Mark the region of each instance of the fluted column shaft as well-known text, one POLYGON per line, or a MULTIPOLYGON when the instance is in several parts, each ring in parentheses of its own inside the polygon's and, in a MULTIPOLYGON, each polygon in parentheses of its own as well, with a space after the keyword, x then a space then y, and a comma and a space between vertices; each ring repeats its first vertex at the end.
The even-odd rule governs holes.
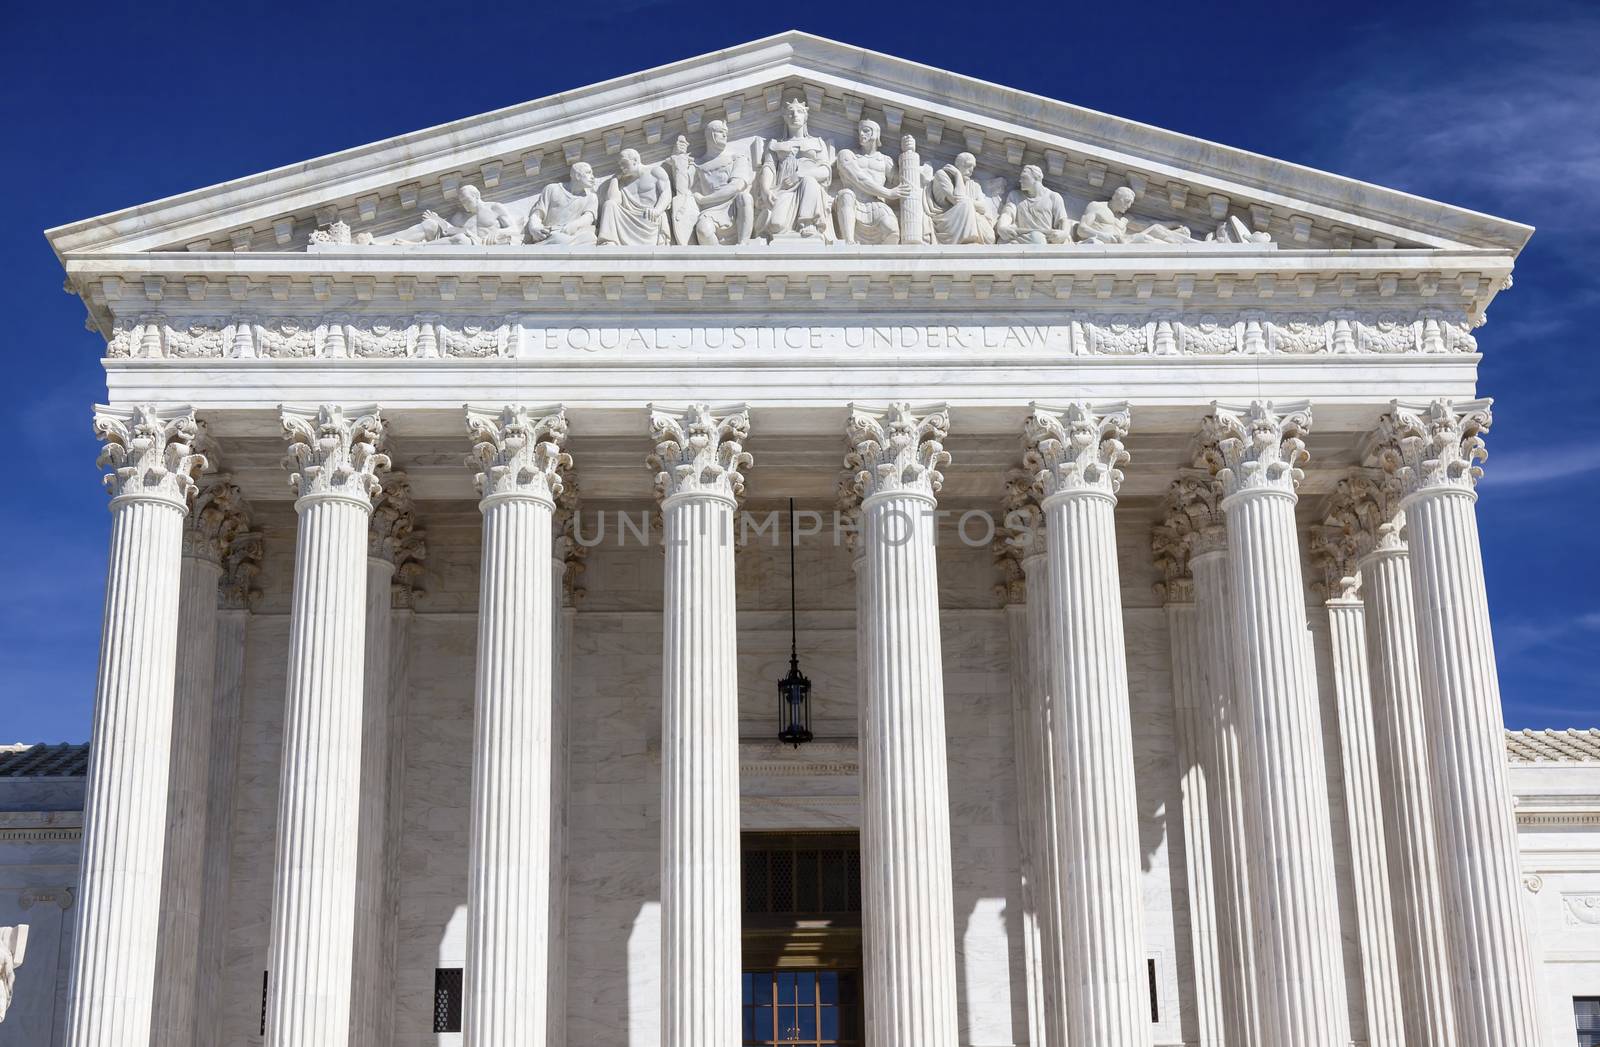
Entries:
POLYGON ((386 1016, 394 1010, 385 990, 389 974, 384 951, 385 934, 384 881, 387 863, 395 858, 387 849, 388 766, 391 757, 390 696, 393 561, 382 556, 368 556, 365 617, 366 650, 364 655, 357 868, 351 984, 350 1047, 379 1047, 386 1042, 382 1035, 386 1016))
POLYGON ((178 648, 166 822, 166 842, 152 1035, 154 1042, 184 1047, 194 1041, 205 836, 208 801, 218 623, 216 602, 222 568, 202 536, 186 536, 180 583, 179 634, 184 639, 178 648))
POLYGON ((1367 1025, 1367 1042, 1373 1047, 1406 1047, 1392 905, 1390 896, 1381 791, 1373 725, 1363 603, 1360 599, 1339 597, 1327 601, 1335 692, 1340 724, 1339 737, 1361 955, 1362 984, 1367 1025))
POLYGON ((864 574, 869 606, 864 640, 867 655, 865 696, 874 725, 870 751, 862 754, 862 874, 879 906, 864 914, 883 962, 864 975, 878 1011, 877 1032, 883 1047, 953 1047, 957 1043, 954 917, 942 665, 934 539, 935 501, 918 493, 869 494, 863 503, 864 574))
POLYGON ((368 522, 377 481, 374 471, 388 464, 375 450, 383 429, 375 408, 352 422, 338 408, 324 406, 313 415, 284 412, 297 498, 298 525, 290 628, 271 930, 266 1042, 269 1047, 343 1047, 348 1042, 359 817, 368 522))
POLYGON ((250 612, 242 607, 217 608, 215 710, 212 721, 202 907, 198 963, 199 981, 196 996, 196 1045, 225 1043, 222 987, 230 916, 229 895, 232 867, 231 861, 242 698, 250 612))
POLYGON ((1026 758, 1032 790, 1031 819, 1034 825, 1036 890, 1035 897, 1038 908, 1046 1043, 1053 1047, 1066 1045, 1067 973, 1063 966, 1063 888, 1059 867, 1059 838, 1058 793, 1051 725, 1054 713, 1050 688, 1050 649, 1051 641, 1049 562, 1041 540, 1038 553, 1024 557, 1022 564, 1026 580, 1027 653, 1029 659, 1026 758))
POLYGON ((1264 1047, 1263 1035, 1251 876, 1250 831, 1251 809, 1245 759, 1250 751, 1249 722, 1241 714, 1236 667, 1238 649, 1231 597, 1232 585, 1225 543, 1217 541, 1209 551, 1196 550, 1190 561, 1196 592, 1196 607, 1207 713, 1203 721, 1207 726, 1216 780, 1211 811, 1216 872, 1219 952, 1228 1043, 1240 1047, 1264 1047))
POLYGON ((566 949, 566 921, 569 874, 568 863, 571 695, 571 671, 576 609, 563 605, 563 584, 567 564, 558 556, 552 560, 552 593, 555 624, 552 697, 552 770, 551 857, 548 1044, 552 1047, 565 1047, 567 1037, 566 1018, 567 980, 566 949))
POLYGON ((1430 742, 1419 675, 1416 618, 1408 551, 1402 547, 1374 552, 1360 562, 1374 694, 1378 762, 1387 804, 1387 839, 1407 1035, 1409 1044, 1457 1043, 1446 920, 1441 891, 1438 843, 1428 756, 1430 742))
POLYGON ((734 500, 719 495, 692 493, 667 497, 662 506, 666 547, 663 654, 662 975, 664 1047, 731 1047, 740 1042, 741 901, 740 882, 738 715, 733 529, 734 500))
POLYGON ((1199 1047, 1220 1047, 1225 1041, 1224 1001, 1220 953, 1221 930, 1218 913, 1216 865, 1211 806, 1217 787, 1211 720, 1218 714, 1209 706, 1204 677, 1204 660, 1198 612, 1192 600, 1168 600, 1165 605, 1171 660, 1180 779, 1191 945, 1194 968, 1196 1022, 1199 1047))
POLYGON ((1019 888, 1021 915, 1019 931, 1022 943, 1029 1044, 1041 1047, 1047 1043, 1046 1027, 1048 1008, 1046 1004, 1042 928, 1046 920, 1041 912, 1043 869, 1036 822, 1040 776, 1032 754, 1030 700, 1033 683, 1026 604, 1008 603, 1005 608, 1010 656, 1012 739, 1016 769, 1019 888))
POLYGON ((1436 401, 1425 406, 1394 403, 1379 427, 1381 461, 1401 482, 1417 617, 1420 675, 1431 742, 1430 761, 1445 905, 1448 916, 1458 1036, 1465 1047, 1534 1044, 1538 1036, 1528 935, 1521 906, 1518 844, 1504 750, 1504 727, 1475 509, 1478 461, 1485 456, 1482 437, 1492 423, 1487 400, 1461 404, 1436 401))
POLYGON ((1435 803, 1439 818, 1447 912, 1452 916, 1455 991, 1463 1043, 1484 1045, 1533 1043, 1536 1033, 1527 933, 1521 909, 1517 840, 1504 757, 1504 728, 1473 498, 1469 493, 1426 493, 1406 503, 1414 590, 1418 602, 1421 675, 1433 731, 1432 758, 1435 803))
POLYGON ((73 1047, 141 1047, 149 1043, 157 952, 178 633, 183 526, 194 475, 205 459, 189 454, 197 429, 187 410, 165 418, 148 406, 121 412, 106 410, 96 416, 96 430, 109 443, 100 459, 117 467, 106 480, 112 494, 110 546, 90 759, 85 788, 85 811, 66 1042, 73 1047))

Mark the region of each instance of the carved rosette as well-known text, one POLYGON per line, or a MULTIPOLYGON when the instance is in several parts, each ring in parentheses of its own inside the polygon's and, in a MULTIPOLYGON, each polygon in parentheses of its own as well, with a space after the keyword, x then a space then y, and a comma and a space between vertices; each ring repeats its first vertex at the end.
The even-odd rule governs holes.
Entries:
POLYGON ((145 499, 165 502, 184 511, 197 488, 196 478, 207 465, 204 455, 195 451, 199 433, 193 411, 183 406, 162 413, 151 403, 126 408, 96 407, 94 418, 95 435, 105 443, 96 463, 111 470, 103 480, 115 503, 122 500, 145 499))
POLYGON ((1383 468, 1399 480, 1404 497, 1430 492, 1457 491, 1472 493, 1483 469, 1477 464, 1488 457, 1482 436, 1492 427, 1491 400, 1477 400, 1458 405, 1442 399, 1424 405, 1392 401, 1391 412, 1380 419, 1378 459, 1383 468))
POLYGON ((1255 491, 1270 491, 1293 495, 1304 475, 1300 467, 1309 457, 1303 438, 1310 430, 1311 412, 1309 402, 1278 403, 1254 401, 1244 408, 1213 403, 1213 412, 1202 424, 1200 462, 1210 469, 1222 485, 1224 497, 1255 491))
POLYGON ((243 530, 232 536, 222 560, 223 571, 218 590, 218 608, 231 610, 249 610, 261 593, 255 586, 264 556, 264 536, 259 532, 243 530))
POLYGON ((846 468, 854 470, 854 487, 863 500, 879 495, 908 494, 933 499, 942 487, 943 476, 940 468, 952 459, 942 444, 949 431, 948 412, 943 404, 913 409, 910 404, 901 402, 879 410, 850 404, 845 436, 850 449, 845 460, 846 468))
POLYGON ((240 490, 226 474, 211 474, 202 479, 186 520, 183 537, 183 555, 221 564, 235 536, 249 529, 248 507, 240 490))
POLYGON ((590 549, 578 541, 579 492, 576 479, 568 473, 561 490, 556 497, 556 507, 553 523, 553 558, 564 563, 562 602, 564 606, 573 607, 586 596, 587 590, 580 583, 580 575, 586 571, 586 560, 590 549))
POLYGON ((1119 467, 1130 459, 1123 443, 1131 424, 1127 403, 1092 405, 1085 402, 1074 402, 1058 408, 1034 403, 1024 426, 1025 466, 1034 472, 1035 483, 1044 500, 1068 494, 1093 494, 1114 499, 1124 477, 1119 467))
POLYGON ((289 482, 299 498, 338 498, 356 502, 368 510, 382 486, 377 472, 389 469, 390 459, 379 451, 385 437, 385 425, 376 406, 355 407, 348 413, 340 405, 324 404, 312 409, 282 408, 281 422, 290 447, 282 465, 291 472, 289 482))
POLYGON ((1004 579, 996 588, 996 594, 1006 604, 1020 604, 1026 601, 1026 575, 1023 562, 1033 557, 1046 555, 1047 550, 1044 538, 1044 517, 1035 491, 1033 474, 1025 469, 1012 469, 1006 476, 1002 520, 993 543, 994 560, 1004 579))
POLYGON ((514 497, 533 498, 547 502, 553 507, 563 487, 561 470, 571 465, 572 459, 561 449, 568 431, 564 408, 558 405, 540 408, 507 405, 499 409, 467 407, 466 424, 474 447, 465 464, 477 470, 474 482, 484 502, 514 497))
POLYGON ((742 404, 718 409, 699 402, 680 410, 650 405, 650 435, 656 451, 647 458, 647 466, 655 471, 655 492, 659 501, 690 495, 717 497, 736 502, 744 492, 743 469, 753 464, 753 456, 742 449, 749 432, 749 412, 742 404))

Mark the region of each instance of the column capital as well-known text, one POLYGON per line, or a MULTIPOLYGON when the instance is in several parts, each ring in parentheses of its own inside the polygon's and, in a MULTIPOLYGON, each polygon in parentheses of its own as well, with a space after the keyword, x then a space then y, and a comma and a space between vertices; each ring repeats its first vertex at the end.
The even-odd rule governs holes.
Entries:
POLYGON ((556 507, 553 523, 553 559, 563 562, 562 587, 562 606, 573 607, 587 595, 587 590, 579 582, 579 577, 586 569, 585 561, 589 553, 589 547, 578 541, 579 487, 575 476, 569 473, 564 480, 562 491, 556 496, 556 507))
POLYGON ((264 554, 264 535, 259 532, 244 530, 232 535, 222 560, 223 573, 218 590, 218 608, 229 610, 249 610, 261 592, 255 588, 255 580, 259 575, 264 554))
POLYGON ((221 563, 235 535, 249 530, 249 510, 242 493, 229 474, 215 473, 201 476, 195 497, 186 518, 183 536, 183 555, 216 564, 221 563))
POLYGON ((1048 406, 1035 402, 1030 405, 1031 413, 1024 422, 1025 466, 1032 469, 1043 501, 1062 495, 1086 493, 1114 498, 1122 481, 1121 465, 1131 458, 1122 444, 1131 424, 1128 403, 1092 404, 1077 400, 1061 406, 1048 406))
POLYGON ((835 512, 835 534, 842 537, 846 549, 850 552, 853 562, 858 562, 863 555, 865 547, 862 538, 861 495, 856 482, 856 469, 852 467, 850 457, 846 457, 846 466, 838 475, 836 483, 835 512))
POLYGON ((949 433, 948 411, 944 404, 915 407, 899 401, 878 409, 850 403, 845 435, 850 448, 845 460, 846 467, 853 470, 855 488, 863 500, 886 494, 911 494, 933 499, 941 489, 943 477, 940 467, 952 460, 942 443, 949 433))
POLYGON ((1283 402, 1253 401, 1247 405, 1227 405, 1213 401, 1212 412, 1202 423, 1200 460, 1222 484, 1225 499, 1246 492, 1270 491, 1293 495, 1303 476, 1301 465, 1309 458, 1303 437, 1309 432, 1312 420, 1311 407, 1308 401, 1283 402))
POLYGON ((1005 478, 1005 496, 1002 503, 1003 517, 992 544, 994 560, 1004 579, 995 588, 997 596, 1006 604, 1020 604, 1026 601, 1026 576, 1025 561, 1047 553, 1044 537, 1044 517, 1034 490, 1033 475, 1027 469, 1010 469, 1005 478))
POLYGON ((1361 580, 1357 563, 1359 556, 1359 541, 1356 532, 1345 517, 1336 514, 1329 516, 1324 523, 1313 527, 1310 534, 1309 553, 1312 563, 1322 570, 1322 580, 1311 585, 1328 603, 1352 602, 1359 601, 1361 580))
POLYGON ((532 498, 553 505, 563 486, 561 470, 573 464, 570 456, 561 449, 568 431, 564 406, 531 407, 509 404, 499 408, 466 407, 466 425, 474 447, 465 464, 477 470, 474 481, 483 503, 510 498, 532 498))
POLYGON ((96 437, 105 442, 96 465, 112 469, 103 479, 114 505, 125 500, 151 500, 165 502, 181 511, 186 509, 197 487, 196 476, 206 468, 206 458, 196 449, 200 431, 191 407, 183 406, 162 410, 149 403, 122 408, 96 405, 93 424, 96 437))
POLYGON ((694 495, 718 497, 735 503, 745 490, 742 469, 753 464, 753 457, 742 448, 748 436, 750 423, 748 409, 742 404, 715 408, 705 403, 694 403, 680 409, 650 404, 650 435, 656 449, 647 459, 647 466, 656 471, 655 482, 657 500, 663 502, 675 497, 694 495))
POLYGON ((1328 501, 1327 524, 1341 526, 1354 536, 1358 562, 1376 553, 1406 551, 1404 511, 1400 508, 1401 486, 1397 478, 1380 470, 1363 468, 1354 470, 1337 484, 1328 501))
POLYGON ((1398 478, 1405 499, 1419 494, 1458 491, 1472 493, 1483 469, 1477 464, 1488 457, 1482 436, 1492 427, 1491 400, 1481 399, 1458 404, 1444 398, 1424 404, 1395 400, 1379 422, 1377 458, 1384 469, 1398 478))
POLYGON ((1226 550, 1227 545, 1226 518, 1222 505, 1222 485, 1206 469, 1193 468, 1179 470, 1179 478, 1169 485, 1166 500, 1167 514, 1163 522, 1175 531, 1187 547, 1186 555, 1190 559, 1226 550))
POLYGON ((409 607, 420 591, 416 584, 422 573, 422 562, 426 557, 425 532, 415 528, 415 508, 408 477, 402 472, 391 472, 384 479, 382 490, 374 500, 368 531, 368 558, 384 561, 395 568, 391 581, 391 598, 398 604, 409 607))
POLYGON ((333 403, 310 407, 281 407, 281 423, 290 447, 282 463, 290 472, 290 485, 300 499, 339 499, 355 502, 368 511, 381 486, 377 473, 389 467, 389 458, 378 451, 384 441, 386 427, 375 404, 346 409, 333 403))

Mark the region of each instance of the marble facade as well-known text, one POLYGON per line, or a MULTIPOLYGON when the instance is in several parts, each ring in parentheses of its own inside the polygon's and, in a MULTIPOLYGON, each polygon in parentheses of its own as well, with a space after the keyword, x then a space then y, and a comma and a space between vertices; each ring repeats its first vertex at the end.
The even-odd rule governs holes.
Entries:
POLYGON ((60 1037, 67 1044, 452 1044, 703 1047, 737 1041, 740 831, 860 830, 867 1042, 903 1046, 1433 1043, 1405 1015, 1434 1007, 1469 1045, 1559 1042, 1549 943, 1529 934, 1471 503, 1489 405, 1477 399, 1478 330, 1531 229, 794 33, 49 232, 105 350, 113 551, 75 921, 79 941, 60 1037), (817 527, 799 543, 798 627, 818 740, 795 751, 775 745, 771 690, 787 659, 787 563, 769 515, 792 497, 817 527), (432 1032, 435 971, 464 969, 463 1033, 432 1032), (1448 809, 1431 798, 1448 775, 1472 784, 1448 809), (1410 977, 1433 949, 1449 984, 1410 977), (1432 825, 1433 847, 1406 849, 1415 825, 1432 825))

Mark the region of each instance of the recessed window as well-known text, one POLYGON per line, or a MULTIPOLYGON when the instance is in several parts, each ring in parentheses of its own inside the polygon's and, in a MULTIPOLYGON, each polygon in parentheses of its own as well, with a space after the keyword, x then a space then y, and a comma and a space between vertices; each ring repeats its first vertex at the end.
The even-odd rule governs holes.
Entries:
POLYGON ((435 972, 433 1032, 438 1033, 461 1032, 462 1023, 463 968, 439 968, 435 972))
POLYGON ((1148 957, 1147 962, 1148 984, 1151 1019, 1152 1023, 1160 1023, 1159 999, 1156 960, 1148 957))
POLYGON ((861 1043, 859 980, 858 973, 831 970, 807 971, 762 970, 743 973, 743 1044, 747 1047, 836 1047, 855 1047, 861 1043))
POLYGON ((1574 1008, 1578 1047, 1600 1047, 1600 997, 1578 997, 1573 1000, 1574 1008))

